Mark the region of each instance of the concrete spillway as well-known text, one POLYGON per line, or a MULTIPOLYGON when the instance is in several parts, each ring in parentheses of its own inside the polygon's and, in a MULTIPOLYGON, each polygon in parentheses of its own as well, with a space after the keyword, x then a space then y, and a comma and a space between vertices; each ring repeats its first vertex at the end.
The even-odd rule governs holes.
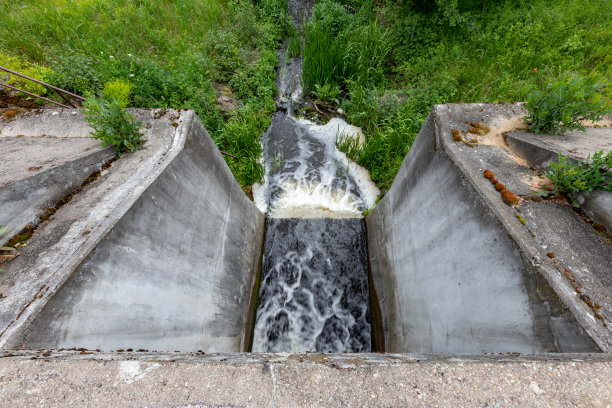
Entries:
MULTIPOLYGON (((391 189, 367 218, 372 271, 384 323, 385 349, 392 352, 475 353, 509 351, 531 354, 548 352, 597 350, 596 346, 570 312, 552 291, 496 216, 497 211, 508 212, 514 216, 512 209, 499 199, 491 208, 477 190, 463 168, 458 146, 449 138, 451 123, 445 123, 446 107, 437 107, 428 119, 405 161, 391 189)), ((466 115, 464 121, 480 122, 481 118, 474 119, 475 110, 456 108, 450 111, 455 115, 466 115)), ((482 176, 485 155, 479 152, 480 160, 466 165, 473 166, 478 178, 488 183, 482 176)), ((487 113, 504 114, 503 110, 489 109, 487 113)), ((464 146, 465 153, 472 154, 471 148, 464 146)), ((510 184, 511 178, 505 177, 503 182, 510 184)), ((451 125, 459 127, 459 119, 451 125)))
MULTIPOLYGON (((435 107, 406 159, 390 191, 366 218, 367 233, 362 240, 332 229, 322 234, 316 219, 294 221, 269 218, 265 244, 278 251, 277 261, 264 257, 262 278, 274 273, 282 256, 290 263, 300 256, 313 271, 344 271, 357 280, 327 273, 292 288, 294 298, 283 306, 288 310, 315 308, 322 318, 331 309, 345 320, 324 318, 307 325, 311 344, 303 349, 328 350, 316 327, 333 327, 326 339, 336 350, 367 351, 366 323, 383 322, 372 329, 370 342, 382 344, 385 351, 451 353, 514 352, 531 353, 611 350, 609 286, 605 283, 611 269, 608 243, 564 204, 523 200, 518 208, 506 205, 481 171, 491 169, 516 195, 527 197, 533 172, 505 146, 494 141, 524 112, 519 105, 459 105, 435 107), (452 141, 451 129, 465 130, 465 122, 480 122, 492 128, 475 149, 452 141), (329 291, 323 278, 339 281, 359 295, 351 301, 329 291), (375 293, 368 318, 364 292, 366 241, 369 254, 370 287, 375 293), (345 248, 330 263, 317 239, 322 237, 345 248), (307 235, 310 251, 282 233, 283 228, 307 235), (309 291, 330 294, 326 305, 306 299, 309 291), (566 252, 567 239, 579 236, 573 243, 589 251, 566 252), (360 342, 343 343, 349 331, 362 333, 360 342)), ((264 245, 264 216, 243 194, 201 123, 192 112, 138 111, 148 138, 145 150, 121 158, 37 229, 27 247, 21 248, 20 256, 1 266, 6 271, 0 278, 0 344, 4 349, 77 348, 116 350, 247 351, 253 330, 257 282, 264 245)), ((43 122, 47 136, 58 134, 67 120, 72 128, 86 129, 80 118, 59 110, 60 114, 42 113, 3 124, 0 142, 15 142, 43 122)), ((267 309, 265 300, 288 294, 263 291, 260 307, 269 316, 280 316, 282 309, 267 309)), ((335 220, 352 225, 350 231, 363 230, 363 220, 335 220)), ((272 332, 262 332, 269 341, 272 332)))
MULTIPOLYGON (((264 217, 246 197, 194 112, 154 111, 140 113, 139 118, 150 128, 147 146, 134 156, 121 158, 108 169, 99 182, 75 197, 75 205, 90 206, 88 214, 77 220, 64 210, 41 231, 41 239, 53 242, 40 242, 37 254, 29 258, 24 253, 12 263, 3 277, 2 315, 2 343, 10 347, 42 348, 139 349, 166 351, 239 351, 247 348, 247 316, 260 262, 264 217), (55 252, 67 258, 53 261, 47 254, 55 252)), ((8 124, 16 132, 25 122, 8 124)), ((86 127, 78 118, 64 116, 64 120, 75 121, 86 127)), ((48 135, 61 128, 48 127, 48 135)))

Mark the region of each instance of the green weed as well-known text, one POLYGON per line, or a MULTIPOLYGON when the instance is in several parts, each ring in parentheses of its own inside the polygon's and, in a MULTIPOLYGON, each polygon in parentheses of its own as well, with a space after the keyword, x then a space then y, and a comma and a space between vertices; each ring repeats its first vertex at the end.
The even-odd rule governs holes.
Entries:
POLYGON ((312 92, 318 102, 325 104, 334 104, 339 105, 339 99, 340 89, 337 85, 333 87, 327 83, 323 85, 315 84, 315 88, 312 92))
MULTIPOLYGON (((47 67, 37 64, 31 63, 9 55, 4 54, 0 49, 0 66, 4 67, 23 74, 32 77, 41 81, 46 82, 53 71, 47 67)), ((0 71, 0 80, 8 84, 39 95, 46 95, 48 91, 46 87, 19 77, 15 75, 0 71)))
POLYGON ((110 101, 114 101, 118 102, 120 106, 124 107, 128 106, 129 100, 129 96, 132 88, 132 84, 126 80, 116 79, 105 83, 103 91, 104 98, 110 101))
POLYGON ((593 191, 602 190, 612 191, 612 156, 612 152, 608 152, 604 157, 603 150, 587 158, 586 162, 575 162, 570 160, 559 152, 558 162, 552 162, 550 166, 551 170, 545 173, 554 185, 550 188, 544 188, 535 193, 541 196, 547 196, 562 193, 566 194, 572 204, 577 207, 578 205, 575 198, 575 194, 581 193, 588 194, 593 191))
POLYGON ((133 117, 124 108, 123 101, 120 97, 110 100, 92 95, 89 95, 84 103, 83 115, 85 120, 93 130, 90 135, 94 138, 102 141, 102 146, 114 145, 115 149, 115 153, 120 156, 124 152, 133 152, 141 148, 145 141, 143 135, 139 130, 142 123, 134 121, 133 117))
POLYGON ((530 125, 530 130, 535 133, 544 133, 563 134, 568 131, 578 129, 585 131, 582 121, 587 120, 597 121, 602 119, 604 115, 610 111, 610 102, 604 100, 599 92, 605 88, 605 84, 592 77, 585 78, 570 76, 563 76, 557 80, 548 84, 544 89, 532 89, 527 96, 526 106, 528 114, 523 120, 530 125))

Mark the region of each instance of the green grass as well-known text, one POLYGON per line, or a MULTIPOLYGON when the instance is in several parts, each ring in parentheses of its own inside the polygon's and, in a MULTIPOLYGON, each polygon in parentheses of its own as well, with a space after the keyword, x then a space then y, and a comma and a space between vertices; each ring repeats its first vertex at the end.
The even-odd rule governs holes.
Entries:
MULTIPOLYGON (((359 163, 370 170, 374 181, 385 191, 389 188, 405 156, 433 105, 438 103, 473 102, 524 101, 531 88, 543 86, 566 74, 584 78, 590 76, 603 80, 610 78, 612 71, 612 4, 604 0, 507 0, 503 1, 467 0, 455 2, 344 0, 321 0, 315 7, 312 21, 306 26, 304 53, 304 78, 306 91, 313 92, 317 83, 340 86, 342 98, 341 104, 352 123, 363 128, 366 138, 363 150, 340 145, 359 163)), ((609 87, 601 90, 602 98, 611 99, 612 92, 609 87)))
POLYGON ((35 76, 65 89, 81 94, 92 92, 100 94, 107 83, 118 80, 129 82, 131 91, 128 105, 133 107, 160 108, 189 108, 195 110, 221 149, 240 157, 239 165, 230 157, 225 158, 242 186, 250 185, 260 177, 261 167, 256 158, 259 153, 258 140, 266 125, 266 120, 253 121, 249 117, 256 115, 266 118, 274 110, 276 50, 290 23, 284 0, 259 0, 255 4, 249 0, 149 0, 139 1, 117 0, 58 0, 51 2, 40 0, 23 1, 0 1, 0 60, 31 69, 35 76), (236 112, 228 117, 216 104, 215 82, 228 84, 249 113, 236 112), (233 143, 232 129, 237 129, 240 143, 233 143), (244 144, 246 137, 252 140, 244 144))

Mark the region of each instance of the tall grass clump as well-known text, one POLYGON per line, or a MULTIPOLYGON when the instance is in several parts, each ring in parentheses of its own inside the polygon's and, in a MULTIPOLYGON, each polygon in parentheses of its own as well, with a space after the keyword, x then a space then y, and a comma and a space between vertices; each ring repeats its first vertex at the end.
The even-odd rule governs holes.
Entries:
POLYGON ((308 91, 324 86, 346 88, 348 81, 356 81, 362 84, 377 84, 384 80, 385 64, 390 50, 389 39, 385 31, 378 26, 376 22, 350 13, 346 7, 332 0, 326 0, 315 5, 312 18, 305 26, 305 38, 303 80, 308 91))

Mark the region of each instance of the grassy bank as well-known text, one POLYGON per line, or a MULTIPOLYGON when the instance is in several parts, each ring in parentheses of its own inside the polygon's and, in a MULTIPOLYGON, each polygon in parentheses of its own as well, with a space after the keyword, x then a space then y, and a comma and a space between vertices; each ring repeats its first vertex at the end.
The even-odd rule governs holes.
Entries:
MULTIPOLYGON (((522 101, 532 86, 539 86, 565 74, 609 80, 612 68, 612 5, 605 0, 508 0, 498 1, 466 0, 460 1, 320 0, 315 7, 312 18, 305 28, 304 67, 305 86, 316 100, 318 89, 338 96, 350 122, 365 129, 366 143, 362 149, 346 141, 339 146, 352 158, 370 170, 374 181, 384 190, 389 188, 398 169, 432 106, 436 103, 522 101)), ((610 98, 612 94, 609 86, 603 90, 605 97, 610 98)))
MULTIPOLYGON (((240 161, 225 157, 241 185, 250 185, 261 177, 262 169, 257 160, 261 153, 259 137, 268 125, 270 115, 274 110, 276 51, 289 26, 284 0, 210 0, 202 1, 180 0, 151 0, 139 1, 117 0, 60 0, 54 1, 31 0, 27 1, 0 1, 0 64, 26 73, 76 93, 100 92, 107 83, 119 79, 131 83, 129 106, 152 108, 188 108, 196 111, 220 148, 239 157, 240 161), (222 107, 218 100, 221 93, 229 103, 222 107)), ((43 88, 21 83, 33 91, 44 92, 43 88)))

